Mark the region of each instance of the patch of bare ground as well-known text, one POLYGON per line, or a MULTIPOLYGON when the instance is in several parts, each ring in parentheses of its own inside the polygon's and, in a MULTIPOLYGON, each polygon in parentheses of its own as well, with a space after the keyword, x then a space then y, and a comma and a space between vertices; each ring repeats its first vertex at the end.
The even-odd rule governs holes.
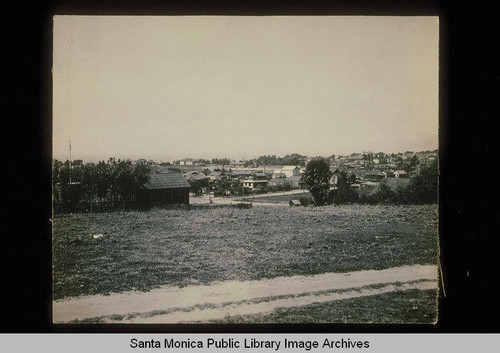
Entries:
POLYGON ((183 288, 173 287, 163 287, 144 293, 135 292, 117 293, 106 296, 100 295, 82 297, 55 301, 53 307, 53 318, 55 323, 107 322, 112 323, 169 323, 220 320, 230 316, 264 314, 282 308, 287 308, 383 294, 396 291, 419 290, 437 290, 437 266, 427 265, 414 265, 380 270, 358 271, 346 273, 326 273, 313 276, 297 276, 249 281, 232 281, 215 283, 208 286, 191 286, 183 288))

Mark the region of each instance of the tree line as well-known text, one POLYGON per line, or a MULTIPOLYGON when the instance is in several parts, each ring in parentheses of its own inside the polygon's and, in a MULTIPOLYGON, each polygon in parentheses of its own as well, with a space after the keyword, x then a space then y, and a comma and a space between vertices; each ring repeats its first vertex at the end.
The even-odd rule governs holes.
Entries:
POLYGON ((144 161, 140 161, 135 164, 128 160, 109 158, 109 160, 92 163, 80 164, 76 167, 72 168, 69 161, 62 162, 58 160, 53 160, 53 184, 54 210, 64 212, 76 211, 82 208, 102 207, 114 208, 118 206, 129 207, 136 206, 138 193, 148 180, 151 167, 144 161))
POLYGON ((315 205, 319 206, 333 204, 363 203, 370 204, 426 204, 437 203, 438 199, 438 164, 436 160, 428 166, 423 167, 420 172, 412 177, 407 185, 394 190, 385 185, 381 186, 380 191, 373 195, 364 196, 359 196, 358 192, 350 186, 354 181, 349 179, 346 172, 341 172, 339 176, 336 189, 330 190, 330 179, 332 174, 329 168, 329 164, 322 158, 318 158, 308 163, 303 177, 305 188, 309 190, 312 196, 315 205))

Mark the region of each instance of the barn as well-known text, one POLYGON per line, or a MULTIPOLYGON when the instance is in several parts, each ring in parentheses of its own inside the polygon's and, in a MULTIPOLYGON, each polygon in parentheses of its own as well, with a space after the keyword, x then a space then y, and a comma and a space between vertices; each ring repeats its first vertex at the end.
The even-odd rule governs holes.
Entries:
POLYGON ((139 197, 141 203, 149 205, 174 204, 189 204, 189 195, 190 185, 183 175, 184 174, 171 172, 169 173, 151 173, 149 180, 144 186, 144 188, 141 192, 139 197))

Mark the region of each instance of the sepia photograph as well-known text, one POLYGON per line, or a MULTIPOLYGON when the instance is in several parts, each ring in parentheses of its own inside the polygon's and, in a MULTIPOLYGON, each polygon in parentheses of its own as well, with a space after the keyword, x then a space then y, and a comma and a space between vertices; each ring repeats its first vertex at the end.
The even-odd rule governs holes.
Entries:
POLYGON ((53 17, 52 68, 52 318, 53 324, 436 324, 439 320, 438 303, 440 290, 439 237, 439 16, 79 16, 59 15, 53 17))

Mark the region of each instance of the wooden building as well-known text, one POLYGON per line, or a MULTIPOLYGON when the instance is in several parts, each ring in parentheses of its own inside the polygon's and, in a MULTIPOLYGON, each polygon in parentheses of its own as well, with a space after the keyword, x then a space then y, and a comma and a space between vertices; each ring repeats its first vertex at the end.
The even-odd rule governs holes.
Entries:
POLYGON ((139 195, 140 202, 149 205, 184 204, 189 204, 189 196, 190 184, 181 173, 151 173, 149 180, 145 185, 144 191, 143 189, 139 195))

